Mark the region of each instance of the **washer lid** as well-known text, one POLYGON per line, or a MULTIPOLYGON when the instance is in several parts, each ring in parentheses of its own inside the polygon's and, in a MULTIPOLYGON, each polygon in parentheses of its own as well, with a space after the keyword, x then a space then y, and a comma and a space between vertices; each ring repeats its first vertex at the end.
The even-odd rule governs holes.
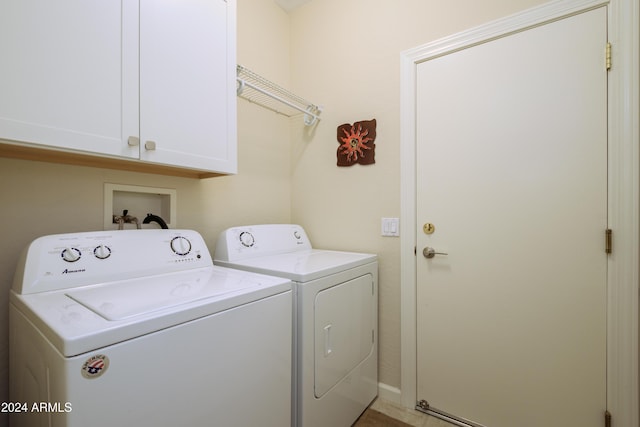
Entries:
POLYGON ((70 357, 207 316, 291 290, 292 283, 287 279, 213 266, 184 273, 165 274, 137 279, 105 283, 79 288, 23 295, 10 291, 11 305, 33 324, 63 356, 70 357))
POLYGON ((211 271, 202 271, 156 277, 149 277, 142 279, 74 289, 66 293, 67 296, 107 320, 113 321, 120 320, 182 305, 191 302, 214 297, 221 297, 225 294, 256 285, 245 281, 226 280, 211 280, 211 271))
POLYGON ((232 262, 227 262, 214 260, 214 263, 229 267, 234 267, 255 272, 283 277, 299 282, 305 282, 313 280, 353 268, 365 264, 376 261, 377 257, 372 254, 312 249, 307 250, 253 258, 232 262))

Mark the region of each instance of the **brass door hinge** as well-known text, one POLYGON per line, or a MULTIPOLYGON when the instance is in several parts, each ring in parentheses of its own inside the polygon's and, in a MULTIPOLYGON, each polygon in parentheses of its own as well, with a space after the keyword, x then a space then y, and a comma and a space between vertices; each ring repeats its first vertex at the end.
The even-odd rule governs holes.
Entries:
POLYGON ((606 229, 605 232, 605 251, 608 255, 612 253, 612 230, 610 229, 606 229))
POLYGON ((606 70, 610 70, 612 65, 612 61, 611 57, 612 55, 611 50, 612 52, 612 47, 611 43, 608 42, 606 45, 606 55, 605 53, 606 61, 606 70))
POLYGON ((611 414, 607 409, 605 412, 605 427, 611 427, 611 414))

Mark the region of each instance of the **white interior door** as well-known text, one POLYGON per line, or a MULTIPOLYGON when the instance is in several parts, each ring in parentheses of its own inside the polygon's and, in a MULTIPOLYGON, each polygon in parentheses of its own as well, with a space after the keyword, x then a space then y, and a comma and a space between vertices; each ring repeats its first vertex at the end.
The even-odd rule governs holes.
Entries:
POLYGON ((426 401, 432 410, 491 427, 532 427, 601 426, 606 405, 606 260, 603 237, 607 224, 607 74, 604 64, 607 13, 604 7, 431 59, 417 66, 417 89, 417 398, 426 401), (426 259, 422 254, 425 246, 449 254, 426 259), (423 233, 423 223, 433 223, 433 234, 423 233))

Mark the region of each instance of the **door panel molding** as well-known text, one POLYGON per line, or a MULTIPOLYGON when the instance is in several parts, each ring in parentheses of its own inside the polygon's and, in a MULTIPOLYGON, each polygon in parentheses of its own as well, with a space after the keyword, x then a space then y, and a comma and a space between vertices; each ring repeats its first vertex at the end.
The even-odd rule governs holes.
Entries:
POLYGON ((638 309, 640 237, 640 159, 638 119, 640 115, 640 90, 639 39, 640 7, 635 0, 623 0, 612 2, 601 0, 558 0, 406 51, 401 54, 401 217, 404 224, 401 231, 401 402, 406 407, 413 408, 416 403, 417 372, 416 367, 416 257, 414 252, 416 244, 416 103, 416 65, 426 60, 602 6, 608 6, 609 38, 613 46, 614 65, 609 73, 609 204, 608 208, 609 226, 616 237, 608 264, 608 360, 607 405, 617 425, 638 425, 638 361, 638 309))

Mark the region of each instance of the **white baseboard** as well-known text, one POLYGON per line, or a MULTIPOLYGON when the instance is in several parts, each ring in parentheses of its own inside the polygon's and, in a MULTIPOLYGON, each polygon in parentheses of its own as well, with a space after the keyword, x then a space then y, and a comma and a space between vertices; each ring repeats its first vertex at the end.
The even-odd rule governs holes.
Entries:
POLYGON ((378 396, 379 398, 396 404, 401 406, 401 390, 395 387, 382 383, 378 383, 378 396))

